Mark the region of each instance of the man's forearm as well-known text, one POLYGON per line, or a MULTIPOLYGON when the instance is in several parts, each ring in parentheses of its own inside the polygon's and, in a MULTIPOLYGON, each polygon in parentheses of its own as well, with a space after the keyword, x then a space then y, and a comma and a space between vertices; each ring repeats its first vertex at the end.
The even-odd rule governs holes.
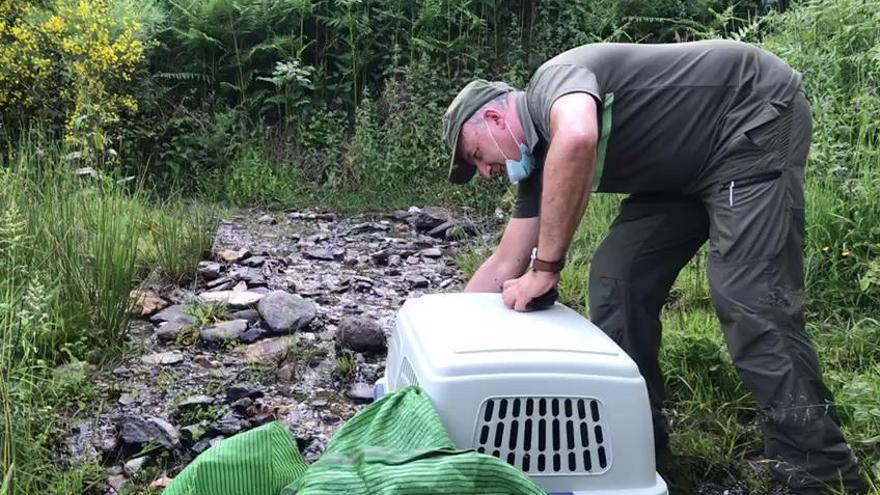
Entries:
POLYGON ((545 164, 543 189, 541 205, 541 216, 537 257, 546 261, 557 261, 564 257, 575 231, 586 208, 591 192, 596 156, 594 141, 585 143, 559 143, 549 149, 545 164))
POLYGON ((480 266, 468 282, 463 292, 501 292, 503 282, 520 276, 525 268, 518 266, 514 263, 505 263, 498 260, 491 256, 480 266))

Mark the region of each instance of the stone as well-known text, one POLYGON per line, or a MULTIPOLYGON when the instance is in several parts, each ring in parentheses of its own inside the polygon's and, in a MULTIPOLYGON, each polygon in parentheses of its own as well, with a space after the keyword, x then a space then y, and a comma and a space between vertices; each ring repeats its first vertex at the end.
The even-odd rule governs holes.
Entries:
POLYGON ((333 261, 335 258, 334 253, 330 250, 325 248, 315 247, 311 247, 303 250, 303 256, 307 259, 319 260, 324 261, 333 261))
POLYGON ((396 266, 400 266, 402 262, 402 260, 401 256, 397 254, 394 254, 388 257, 388 266, 394 267, 396 266))
POLYGON ((162 323, 156 330, 155 335, 160 342, 167 343, 176 340, 178 336, 185 328, 190 327, 192 323, 180 320, 171 321, 162 323))
POLYGON ((237 412, 242 413, 246 411, 250 407, 254 404, 254 400, 249 397, 242 397, 231 404, 231 408, 237 412))
POLYGON ((273 224, 277 223, 277 221, 272 215, 268 214, 265 214, 256 219, 257 223, 264 224, 273 224))
POLYGON ((123 469, 126 475, 130 477, 136 476, 143 468, 150 459, 150 456, 139 456, 141 457, 136 457, 128 461, 124 464, 123 469))
POLYGON ((144 418, 133 416, 129 416, 123 419, 120 431, 120 437, 123 443, 127 446, 137 448, 149 443, 153 443, 161 445, 167 449, 171 450, 180 447, 180 436, 178 431, 168 422, 158 417, 150 417, 144 418))
POLYGON ((353 400, 358 402, 367 403, 373 401, 373 387, 372 387, 366 383, 358 382, 351 386, 346 395, 353 400))
POLYGON ((227 436, 235 435, 241 431, 244 427, 243 421, 230 413, 223 418, 213 423, 209 427, 210 431, 227 436))
POLYGON ((263 295, 252 291, 235 291, 225 290, 214 292, 204 292, 199 295, 199 299, 204 302, 224 304, 233 309, 244 309, 255 304, 264 297, 263 295))
POLYGON ((416 289, 421 288, 426 288, 430 285, 428 279, 420 275, 409 275, 405 277, 405 281, 410 284, 411 287, 416 289))
POLYGON ((230 314, 230 319, 237 319, 246 320, 249 324, 258 321, 260 316, 258 311, 254 309, 247 309, 236 311, 230 314))
POLYGON ((141 362, 148 365, 170 365, 177 364, 183 361, 184 357, 183 352, 175 350, 171 351, 150 354, 141 357, 141 362))
POLYGON ((124 406, 129 406, 137 402, 137 398, 139 394, 135 393, 130 393, 126 392, 121 395, 118 400, 118 403, 124 406))
POLYGON ((172 305, 154 314, 150 317, 150 321, 157 324, 162 322, 171 321, 187 321, 191 323, 195 323, 195 318, 186 312, 186 307, 183 305, 172 305))
POLYGON ((264 392, 254 385, 241 383, 232 385, 227 391, 227 399, 234 401, 246 397, 251 399, 255 399, 263 396, 264 392))
POLYGON ((299 296, 282 291, 275 291, 260 299, 257 308, 266 325, 275 333, 290 333, 295 332, 303 328, 313 321, 317 315, 317 309, 314 303, 299 296))
POLYGON ((127 483, 127 479, 123 474, 120 474, 109 477, 107 480, 107 483, 111 491, 109 493, 113 495, 118 495, 122 494, 125 487, 127 483))
POLYGON ((221 343, 235 341, 247 330, 247 320, 231 320, 222 322, 206 327, 201 330, 201 340, 213 343, 221 343))
POLYGON ((222 270, 222 266, 219 262, 213 261, 202 261, 198 263, 197 271, 200 276, 207 280, 212 280, 217 278, 221 276, 222 270))
POLYGON ((267 336, 267 331, 264 329, 259 327, 251 328, 239 335, 238 340, 243 343, 247 344, 251 344, 258 341, 267 336))
POLYGON ((219 255, 220 259, 229 263, 236 263, 243 259, 247 258, 251 254, 249 250, 245 248, 239 250, 229 249, 223 250, 219 255))
POLYGON ((339 322, 336 334, 336 340, 338 345, 343 348, 352 350, 356 352, 380 352, 386 350, 385 335, 382 329, 374 319, 366 316, 362 316, 354 317, 350 316, 344 318, 339 322))
POLYGON ((453 228, 454 226, 453 222, 448 221, 438 225, 427 232, 428 236, 439 238, 446 238, 448 230, 453 228))
POLYGON ((442 252, 439 248, 434 247, 430 248, 421 249, 420 253, 423 257, 430 258, 438 258, 442 257, 442 252))
POLYGON ((415 212, 414 225, 418 231, 424 231, 433 229, 440 225, 449 221, 449 214, 441 208, 427 207, 415 212))
POLYGON ((277 370, 276 375, 278 379, 284 382, 294 382, 296 375, 296 368, 294 364, 289 362, 284 364, 277 370))
POLYGON ((248 289, 247 283, 244 281, 240 281, 233 287, 232 291, 235 292, 246 292, 248 289))
POLYGON ((379 265, 384 265, 388 264, 388 260, 392 253, 391 249, 384 249, 374 252, 369 255, 374 264, 379 265))
POLYGON ((242 265, 248 267, 261 267, 266 261, 266 257, 262 256, 254 256, 240 262, 242 265))
POLYGON ((208 406, 214 403, 214 398, 206 395, 194 395, 188 397, 179 403, 177 406, 178 411, 182 411, 196 409, 208 406))
POLYGON ((137 291, 132 291, 130 296, 133 300, 133 306, 132 304, 133 313, 141 317, 147 317, 169 306, 169 303, 152 291, 137 291))
POLYGON ((223 276, 210 281, 206 285, 207 288, 213 291, 218 290, 223 290, 231 285, 233 281, 232 277, 227 276, 223 276))
POLYGON ((251 364, 265 364, 276 365, 286 357, 291 349, 295 344, 295 338, 288 336, 283 336, 264 340, 248 345, 243 352, 246 361, 251 364))
POLYGON ((199 441, 203 437, 205 433, 205 429, 201 425, 197 424, 185 426, 180 429, 181 436, 185 440, 190 444, 199 441))
POLYGON ((197 455, 201 454, 206 450, 211 447, 211 439, 205 438, 200 440, 193 445, 190 450, 197 455))
POLYGON ((203 355, 197 355, 192 360, 193 364, 205 368, 212 368, 213 366, 211 359, 207 356, 203 355))
POLYGON ((163 476, 150 483, 149 488, 153 490, 163 490, 169 486, 173 481, 173 479, 166 476, 163 476))

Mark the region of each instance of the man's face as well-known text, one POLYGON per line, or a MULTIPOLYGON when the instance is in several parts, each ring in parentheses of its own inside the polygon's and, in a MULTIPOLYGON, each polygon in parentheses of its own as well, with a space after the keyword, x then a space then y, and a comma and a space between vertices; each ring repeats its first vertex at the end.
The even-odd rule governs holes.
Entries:
POLYGON ((476 167, 480 175, 487 180, 497 176, 506 174, 505 156, 511 159, 520 159, 520 152, 517 145, 511 135, 505 127, 507 124, 502 116, 495 110, 488 109, 484 115, 485 121, 478 116, 473 117, 470 122, 462 127, 461 135, 458 142, 459 154, 468 163, 476 167))

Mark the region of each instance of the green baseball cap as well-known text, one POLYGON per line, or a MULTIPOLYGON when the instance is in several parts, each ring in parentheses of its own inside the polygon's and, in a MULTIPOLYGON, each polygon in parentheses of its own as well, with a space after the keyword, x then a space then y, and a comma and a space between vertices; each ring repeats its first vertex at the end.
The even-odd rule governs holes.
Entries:
POLYGON ((448 107, 442 118, 444 137, 445 142, 451 153, 449 173, 449 180, 456 184, 466 184, 472 177, 477 169, 463 160, 458 160, 457 153, 457 146, 462 126, 474 113, 491 100, 515 90, 504 82, 477 79, 467 84, 458 94, 448 107))

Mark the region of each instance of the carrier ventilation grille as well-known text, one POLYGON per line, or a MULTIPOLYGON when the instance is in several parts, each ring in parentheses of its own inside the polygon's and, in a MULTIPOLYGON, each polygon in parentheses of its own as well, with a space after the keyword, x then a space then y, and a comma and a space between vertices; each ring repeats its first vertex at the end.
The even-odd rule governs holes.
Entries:
POLYGON ((610 441, 602 414, 601 404, 598 400, 585 398, 515 397, 486 399, 482 404, 475 431, 474 445, 479 452, 489 454, 506 461, 530 474, 601 474, 611 466, 610 441))
POLYGON ((411 365, 407 358, 403 358, 401 362, 401 368, 398 380, 398 388, 402 388, 411 385, 419 385, 419 382, 411 365))

